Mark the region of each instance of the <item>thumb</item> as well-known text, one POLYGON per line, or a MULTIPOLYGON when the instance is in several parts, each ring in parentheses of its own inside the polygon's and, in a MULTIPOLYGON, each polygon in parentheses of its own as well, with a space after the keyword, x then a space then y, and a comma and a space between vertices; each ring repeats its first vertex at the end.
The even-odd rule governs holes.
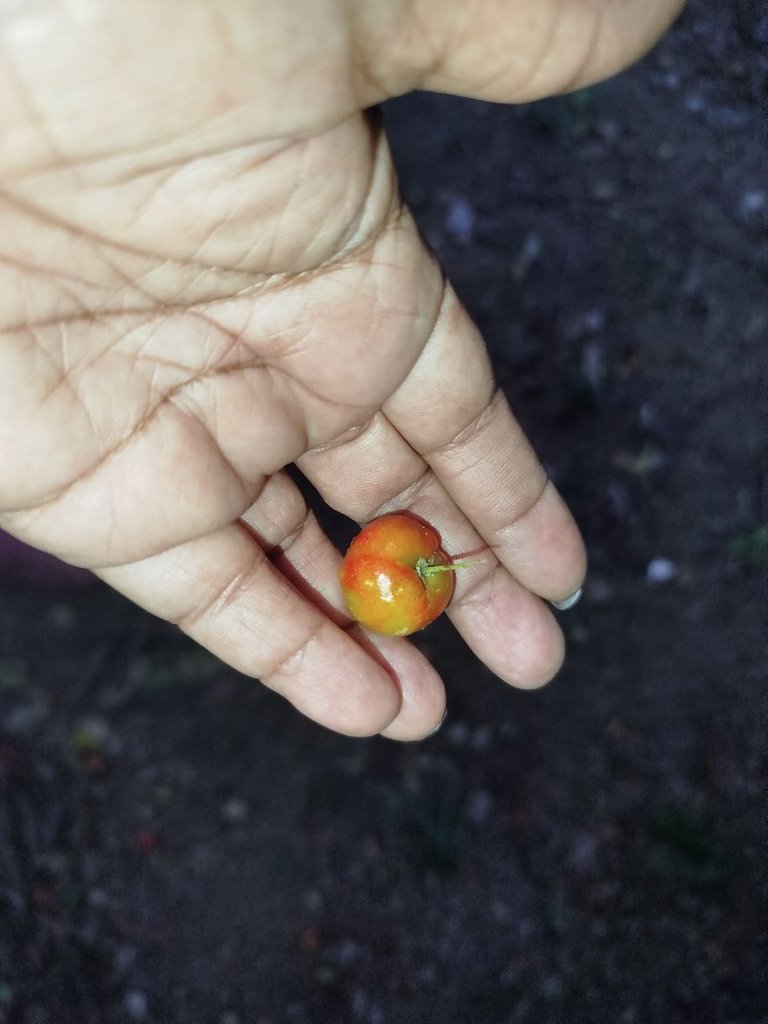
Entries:
POLYGON ((363 49, 363 64, 373 72, 368 76, 394 95, 417 88, 507 103, 526 102, 549 95, 578 89, 617 73, 644 55, 665 31, 683 7, 685 0, 412 0, 395 6, 371 0, 359 9, 363 23, 356 36, 363 49))

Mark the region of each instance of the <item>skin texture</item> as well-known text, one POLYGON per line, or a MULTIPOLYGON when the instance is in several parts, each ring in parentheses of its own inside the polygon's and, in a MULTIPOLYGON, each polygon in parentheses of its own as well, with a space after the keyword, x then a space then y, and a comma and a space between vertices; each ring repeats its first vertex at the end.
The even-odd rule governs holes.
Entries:
POLYGON ((453 572, 439 567, 449 565, 450 559, 440 548, 438 535, 434 529, 406 515, 396 513, 381 518, 367 525, 353 540, 342 562, 340 580, 347 608, 354 619, 370 629, 390 636, 405 636, 422 629, 437 618, 448 606, 454 587, 453 572))
POLYGON ((225 661, 272 687, 312 719, 345 733, 411 739, 427 734, 444 713, 445 693, 435 670, 404 640, 367 636, 349 623, 338 581, 339 557, 282 468, 294 461, 332 506, 361 522, 398 507, 436 524, 449 551, 489 549, 490 557, 458 579, 450 618, 480 659, 511 684, 534 687, 553 677, 564 655, 561 632, 542 598, 564 598, 583 583, 586 556, 575 525, 495 385, 483 343, 421 241, 399 199, 386 140, 370 105, 417 86, 513 102, 585 85, 621 68, 648 47, 679 10, 678 0, 303 0, 278 4, 266 0, 9 0, 0 14, 0 528, 75 565, 87 566, 140 605, 175 623, 225 661))

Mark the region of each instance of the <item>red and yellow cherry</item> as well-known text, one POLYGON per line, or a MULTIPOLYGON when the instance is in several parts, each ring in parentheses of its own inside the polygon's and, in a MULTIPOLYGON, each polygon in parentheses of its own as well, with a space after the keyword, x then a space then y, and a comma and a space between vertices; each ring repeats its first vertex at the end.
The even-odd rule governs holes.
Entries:
POLYGON ((452 563, 448 555, 441 549, 439 535, 431 526, 403 513, 392 513, 383 516, 366 525, 352 541, 342 562, 340 577, 343 593, 351 616, 366 627, 387 635, 404 636, 424 628, 444 611, 452 596, 454 585, 454 571, 467 563, 452 563))

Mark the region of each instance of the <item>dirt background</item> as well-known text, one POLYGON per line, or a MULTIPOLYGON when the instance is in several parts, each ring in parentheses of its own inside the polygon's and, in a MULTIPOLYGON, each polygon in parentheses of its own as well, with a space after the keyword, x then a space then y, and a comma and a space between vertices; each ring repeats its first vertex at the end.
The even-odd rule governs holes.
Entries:
POLYGON ((513 692, 488 674, 443 621, 419 639, 448 682, 449 717, 441 733, 420 745, 351 740, 329 734, 101 586, 85 585, 4 545, 0 594, 0 1023, 16 1024, 743 1024, 767 1022, 761 965, 764 770, 761 766, 768 536, 761 504, 761 453, 765 446, 766 230, 768 195, 764 109, 768 15, 747 3, 697 0, 652 56, 612 82, 566 97, 512 109, 420 94, 386 108, 405 195, 488 341, 500 380, 585 532, 592 560, 583 604, 562 619, 570 649, 566 667, 553 685, 537 693, 513 692))

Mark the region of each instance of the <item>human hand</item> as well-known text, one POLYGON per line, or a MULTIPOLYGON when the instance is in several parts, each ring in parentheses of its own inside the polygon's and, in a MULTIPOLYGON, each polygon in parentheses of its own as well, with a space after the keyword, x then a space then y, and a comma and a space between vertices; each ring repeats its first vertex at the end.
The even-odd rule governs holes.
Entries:
POLYGON ((561 632, 543 599, 563 599, 581 586, 586 560, 577 529, 494 384, 483 343, 425 248, 399 199, 386 142, 371 105, 417 86, 515 102, 582 85, 615 71, 649 46, 680 6, 678 0, 563 5, 505 0, 343 3, 339 0, 151 2, 25 0, 0 12, 0 123, 4 125, 0 180, 0 526, 29 543, 92 570, 131 599, 180 627, 234 667, 267 683, 317 722, 346 733, 412 739, 428 733, 441 718, 446 697, 438 674, 408 641, 363 634, 344 614, 338 579, 339 556, 283 468, 294 462, 330 505, 361 523, 389 509, 409 509, 434 524, 451 554, 489 548, 483 563, 460 574, 449 616, 470 647, 498 676, 518 686, 539 686, 556 672, 564 655, 561 632))

